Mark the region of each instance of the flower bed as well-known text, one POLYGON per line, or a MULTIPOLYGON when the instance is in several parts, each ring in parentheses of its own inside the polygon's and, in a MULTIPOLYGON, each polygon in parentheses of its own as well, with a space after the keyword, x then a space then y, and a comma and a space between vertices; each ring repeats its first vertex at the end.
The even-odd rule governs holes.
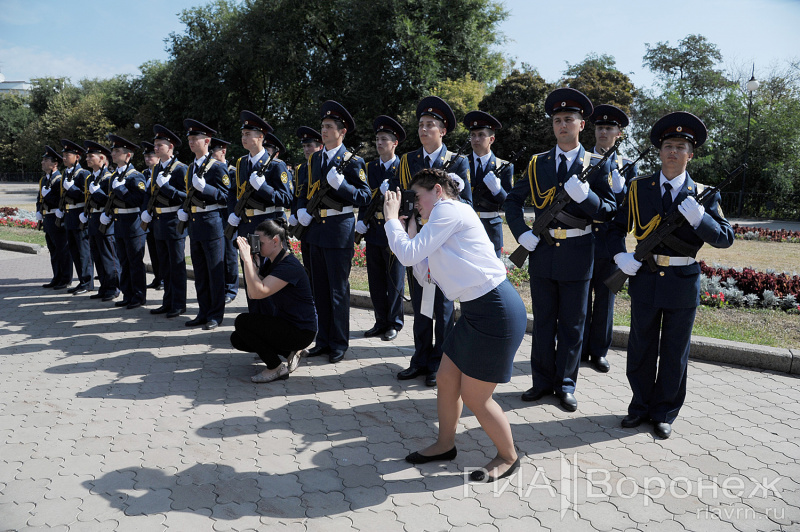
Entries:
POLYGON ((800 243, 800 231, 776 230, 771 230, 763 228, 740 226, 734 223, 733 227, 736 238, 747 240, 753 240, 779 242, 800 243))
POLYGON ((0 227, 10 227, 17 228, 36 229, 37 225, 37 221, 27 220, 23 220, 14 218, 4 217, 0 217, 0 227))

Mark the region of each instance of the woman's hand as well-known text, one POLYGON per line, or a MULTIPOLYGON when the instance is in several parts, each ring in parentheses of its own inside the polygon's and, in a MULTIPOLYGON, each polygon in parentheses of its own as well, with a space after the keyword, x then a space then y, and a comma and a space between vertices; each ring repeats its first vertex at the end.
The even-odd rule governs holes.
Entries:
POLYGON ((237 236, 237 242, 238 248, 241 259, 245 262, 247 261, 251 254, 251 250, 247 239, 241 236, 237 236))
POLYGON ((395 191, 387 190, 385 195, 384 210, 384 216, 385 220, 398 219, 401 199, 401 193, 398 187, 395 191))

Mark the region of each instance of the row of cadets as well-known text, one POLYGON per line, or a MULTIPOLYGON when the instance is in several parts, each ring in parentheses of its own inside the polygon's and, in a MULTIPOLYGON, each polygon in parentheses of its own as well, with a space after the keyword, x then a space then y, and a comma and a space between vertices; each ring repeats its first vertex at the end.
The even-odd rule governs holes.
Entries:
MULTIPOLYGON (((134 168, 130 161, 139 146, 119 136, 111 134, 107 136, 112 143, 111 153, 116 169, 111 179, 110 187, 114 194, 115 207, 112 218, 100 213, 100 222, 109 229, 113 222, 117 254, 121 267, 120 286, 122 293, 122 300, 115 303, 115 306, 131 309, 138 308, 146 303, 146 278, 144 259, 146 235, 141 226, 140 214, 146 190, 144 176, 134 168)), ((100 189, 92 194, 105 195, 100 189)))
POLYGON ((199 309, 197 316, 184 324, 188 327, 202 326, 206 330, 213 330, 223 321, 225 302, 224 220, 223 215, 226 211, 230 182, 226 166, 208 155, 210 142, 216 131, 194 119, 185 119, 183 124, 188 136, 188 144, 195 158, 188 169, 185 181, 185 188, 187 195, 192 194, 193 200, 189 213, 180 208, 178 212, 179 221, 188 222, 188 232, 190 239, 190 252, 195 274, 195 284, 199 309))
MULTIPOLYGON (((386 233, 384 229, 383 201, 368 226, 362 219, 363 209, 359 209, 359 218, 355 228, 356 232, 365 235, 365 249, 370 297, 373 302, 375 325, 364 333, 365 337, 381 336, 384 341, 393 340, 404 325, 403 302, 405 269, 390 250, 386 233)), ((373 127, 376 137, 375 142, 379 157, 366 165, 368 183, 372 191, 373 201, 382 199, 387 190, 395 190, 400 187, 399 174, 399 158, 395 155, 396 147, 406 139, 406 133, 402 127, 395 119, 382 114, 374 120, 373 127)))
MULTIPOLYGON (((320 151, 324 147, 321 134, 312 128, 307 126, 302 126, 295 132, 301 144, 303 150, 305 161, 296 170, 294 177, 294 192, 289 220, 289 226, 295 226, 298 224, 297 213, 299 198, 306 193, 307 180, 301 180, 301 176, 306 176, 308 172, 308 163, 312 155, 316 152, 320 151)), ((300 241, 300 246, 303 263, 305 269, 310 278, 311 273, 310 268, 310 253, 305 235, 300 241)))
MULTIPOLYGON (((400 189, 407 190, 414 175, 424 168, 442 168, 447 162, 453 161, 447 172, 458 177, 463 187, 460 193, 462 201, 472 205, 469 162, 463 155, 454 160, 456 153, 449 151, 442 138, 458 125, 453 111, 445 101, 435 96, 427 96, 417 105, 418 134, 422 147, 400 157, 400 189)), ((427 386, 436 386, 436 376, 442 357, 442 342, 454 325, 453 302, 446 299, 440 289, 433 283, 429 281, 424 289, 412 274, 408 274, 409 285, 414 313, 413 333, 415 350, 408 368, 398 373, 398 379, 403 380, 424 376, 427 386)))
POLYGON ((90 296, 90 299, 101 299, 104 303, 115 299, 119 294, 121 268, 117 254, 113 224, 104 235, 100 230, 100 217, 110 190, 112 173, 108 167, 111 156, 111 150, 97 142, 86 140, 84 146, 86 153, 86 162, 91 171, 86 181, 86 201, 90 203, 88 216, 81 212, 78 220, 87 227, 90 244, 90 251, 99 280, 98 292, 90 296))
POLYGON ((595 241, 592 231, 592 220, 604 222, 612 218, 617 209, 615 197, 610 186, 611 167, 608 160, 584 182, 576 176, 590 165, 599 163, 601 157, 586 151, 579 141, 579 135, 585 126, 585 120, 593 111, 593 104, 583 93, 569 87, 554 90, 545 100, 545 110, 551 118, 557 145, 549 151, 532 156, 523 179, 518 180, 506 199, 505 210, 509 227, 520 244, 529 251, 529 270, 534 320, 531 359, 533 386, 522 395, 523 401, 534 401, 555 393, 566 411, 576 411, 578 404, 575 396, 589 289, 593 266, 595 241), (530 195, 536 216, 544 211, 563 187, 572 200, 551 224, 549 232, 555 240, 553 246, 541 241, 530 230, 524 219, 523 210, 525 201, 530 195))
MULTIPOLYGON (((158 290, 163 290, 163 276, 157 251, 154 231, 148 228, 146 231, 146 245, 153 271, 154 277, 153 281, 147 285, 147 288, 158 290)), ((145 179, 145 184, 147 191, 142 208, 144 212, 147 207, 149 201, 152 179, 152 170, 159 160, 155 153, 155 148, 153 143, 144 141, 139 144, 142 150, 145 167, 142 172, 145 179)), ((142 212, 143 221, 147 216, 142 212)))
MULTIPOLYGON (((611 366, 606 357, 612 341, 615 295, 603 282, 618 270, 608 250, 607 233, 609 222, 594 220, 593 225, 595 240, 594 264, 587 303, 587 312, 584 329, 581 359, 589 361, 596 371, 608 372, 611 366)), ((594 125, 596 144, 592 151, 602 157, 623 134, 623 129, 629 122, 627 115, 620 109, 610 104, 603 104, 595 107, 589 119, 594 125)), ((611 185, 618 207, 623 202, 629 182, 636 176, 637 169, 634 164, 627 169, 624 176, 619 173, 622 168, 632 161, 623 157, 619 150, 611 160, 611 185)))
MULTIPOLYGON (((225 249, 224 253, 225 269, 225 304, 231 304, 238 294, 239 270, 238 252, 234 244, 235 237, 232 239, 224 239, 225 249)), ((234 180, 236 176, 236 169, 234 165, 229 164, 226 158, 229 142, 219 138, 212 137, 209 146, 209 152, 211 156, 225 166, 230 180, 234 180)), ((227 221, 229 213, 233 211, 229 208, 224 216, 227 221)), ((229 194, 229 206, 233 194, 229 194)))
POLYGON ((61 193, 63 197, 61 203, 65 205, 65 211, 56 208, 55 216, 62 220, 62 224, 66 232, 68 248, 78 279, 78 284, 67 291, 74 295, 83 294, 94 289, 94 283, 93 268, 88 233, 85 228, 81 229, 79 217, 85 204, 86 180, 89 172, 81 167, 80 159, 85 153, 84 148, 68 139, 61 139, 62 151, 62 158, 65 168, 64 174, 61 183, 61 193))
POLYGON ((496 139, 496 131, 502 128, 502 124, 493 116, 482 111, 471 111, 465 115, 463 124, 468 130, 473 153, 469 159, 474 209, 477 213, 493 245, 499 259, 503 246, 503 221, 500 213, 507 194, 512 189, 513 163, 507 166, 497 176, 495 170, 507 162, 496 157, 491 148, 496 139))
POLYGON ((341 361, 349 345, 350 292, 349 278, 354 250, 354 207, 366 207, 370 198, 370 188, 366 181, 365 165, 362 157, 354 156, 342 174, 337 171, 337 166, 343 159, 351 156, 344 144, 345 134, 355 131, 356 125, 350 113, 339 103, 329 100, 321 105, 321 132, 324 148, 310 157, 305 175, 298 177, 306 193, 298 198, 297 218, 299 223, 308 227, 306 238, 309 246, 312 285, 318 318, 319 328, 315 346, 308 351, 308 356, 328 355, 330 363, 341 361), (322 184, 324 179, 332 188, 330 197, 343 205, 342 211, 320 208, 321 222, 306 210, 307 203, 322 184))
POLYGON ((63 163, 63 157, 50 146, 45 146, 45 152, 42 157, 41 167, 44 174, 39 183, 39 192, 36 203, 37 219, 42 224, 49 253, 53 277, 49 282, 42 285, 43 288, 51 288, 57 290, 66 288, 72 281, 72 262, 65 228, 56 225, 56 211, 60 202, 60 192, 62 176, 58 168, 59 164, 63 163))
POLYGON ((179 161, 173 152, 183 144, 177 134, 157 123, 153 128, 154 137, 153 142, 154 154, 157 158, 151 169, 153 177, 147 187, 147 197, 144 205, 148 205, 151 195, 157 194, 153 215, 143 211, 140 220, 149 224, 148 229, 153 236, 160 269, 164 284, 164 290, 160 307, 149 310, 151 314, 165 314, 167 318, 175 318, 186 312, 187 280, 185 253, 186 230, 179 232, 177 213, 186 197, 185 184, 187 165, 179 161))

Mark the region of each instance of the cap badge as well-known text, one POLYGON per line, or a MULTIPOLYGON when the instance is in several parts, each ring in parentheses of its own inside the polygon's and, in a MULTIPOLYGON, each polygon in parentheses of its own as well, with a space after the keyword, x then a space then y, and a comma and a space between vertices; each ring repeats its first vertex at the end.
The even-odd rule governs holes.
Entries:
POLYGON ((564 107, 566 106, 566 102, 563 102, 562 101, 561 106, 564 107))
POLYGON ((608 115, 604 115, 604 120, 607 120, 608 119, 608 115))
POLYGON ((683 130, 682 126, 677 126, 676 130, 677 132, 681 132, 683 130))

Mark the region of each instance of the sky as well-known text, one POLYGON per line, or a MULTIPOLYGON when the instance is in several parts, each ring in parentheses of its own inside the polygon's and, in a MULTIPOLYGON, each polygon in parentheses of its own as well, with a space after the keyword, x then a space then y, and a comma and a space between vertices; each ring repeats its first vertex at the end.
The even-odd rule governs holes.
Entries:
MULTIPOLYGON (((757 77, 789 59, 800 59, 800 0, 674 0, 662 3, 638 0, 607 0, 600 15, 599 2, 582 1, 504 0, 503 5, 511 13, 500 29, 508 41, 501 49, 519 64, 524 62, 537 68, 547 81, 556 81, 569 64, 579 63, 589 52, 614 56, 618 68, 629 75, 637 87, 649 87, 654 81, 651 73, 641 66, 646 45, 666 41, 673 45, 688 34, 702 34, 722 51, 724 65, 743 67, 755 63, 757 77)), ((139 66, 149 60, 165 60, 169 58, 164 41, 171 32, 182 32, 183 27, 177 15, 185 8, 205 4, 204 0, 72 0, 66 3, 53 0, 0 0, 0 71, 6 80, 25 81, 38 77, 69 77, 74 83, 83 78, 104 78, 119 74, 139 74, 139 66)))

